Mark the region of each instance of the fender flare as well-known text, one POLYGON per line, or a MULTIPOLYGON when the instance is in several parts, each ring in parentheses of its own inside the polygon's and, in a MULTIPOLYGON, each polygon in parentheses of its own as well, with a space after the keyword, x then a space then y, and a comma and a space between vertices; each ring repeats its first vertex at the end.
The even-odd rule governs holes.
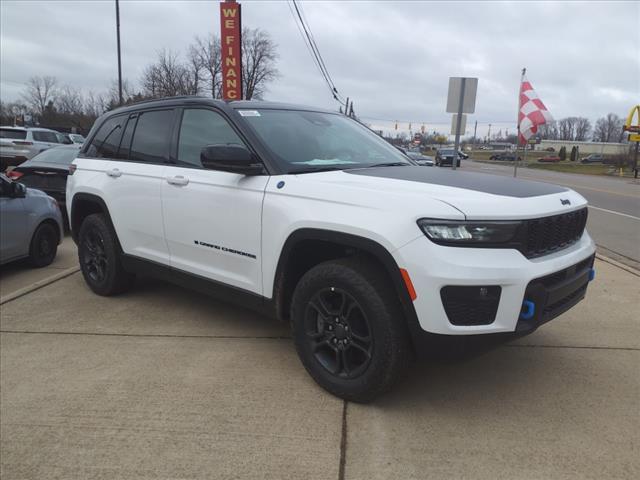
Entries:
MULTIPOLYGON (((105 201, 99 196, 94 194, 79 192, 74 195, 71 204, 71 212, 68 213, 69 217, 69 221, 72 238, 77 245, 78 241, 79 225, 75 225, 74 216, 77 211, 76 207, 79 202, 88 202, 96 204, 99 206, 106 218, 113 232, 116 231, 110 215, 108 207, 105 201)), ((119 240, 116 233, 116 238, 118 246, 122 252, 122 249, 119 240)))
MULTIPOLYGON (((286 240, 281 250, 274 277, 274 290, 272 298, 279 304, 282 299, 279 294, 276 300, 278 281, 288 265, 290 255, 296 245, 302 241, 311 240, 325 241, 342 245, 360 250, 372 256, 379 261, 392 282, 404 313, 412 336, 422 330, 419 324, 416 312, 398 265, 389 251, 381 244, 369 238, 337 231, 312 228, 302 228, 292 232, 286 240)), ((278 304, 277 309, 281 309, 278 304)))

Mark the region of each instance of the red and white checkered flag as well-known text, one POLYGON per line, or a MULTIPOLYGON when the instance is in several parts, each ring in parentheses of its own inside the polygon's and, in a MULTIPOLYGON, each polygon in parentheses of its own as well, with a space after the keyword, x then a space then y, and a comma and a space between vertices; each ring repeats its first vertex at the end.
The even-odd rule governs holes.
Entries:
POLYGON ((519 140, 520 144, 525 144, 533 135, 537 133, 539 126, 545 124, 553 122, 553 118, 543 103, 539 98, 528 80, 523 74, 520 91, 519 110, 518 122, 519 126, 519 140))

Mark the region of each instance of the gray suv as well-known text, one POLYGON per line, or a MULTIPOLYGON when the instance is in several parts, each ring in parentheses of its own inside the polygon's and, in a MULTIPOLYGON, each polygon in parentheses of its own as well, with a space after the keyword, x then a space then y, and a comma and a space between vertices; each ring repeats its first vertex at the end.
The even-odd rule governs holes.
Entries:
POLYGON ((3 174, 0 174, 0 264, 23 258, 28 258, 31 265, 35 267, 43 267, 51 264, 57 254, 57 248, 63 237, 63 227, 61 211, 56 200, 39 190, 28 188, 22 184, 12 181, 3 174))

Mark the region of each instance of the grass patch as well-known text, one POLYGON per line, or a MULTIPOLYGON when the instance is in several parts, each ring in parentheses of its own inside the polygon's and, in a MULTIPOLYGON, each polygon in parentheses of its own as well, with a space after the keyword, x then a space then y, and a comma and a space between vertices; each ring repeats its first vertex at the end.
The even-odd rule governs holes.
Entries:
POLYGON ((527 168, 569 173, 575 173, 591 175, 608 175, 616 170, 611 165, 596 164, 587 164, 565 163, 548 164, 542 163, 535 163, 528 163, 527 168))

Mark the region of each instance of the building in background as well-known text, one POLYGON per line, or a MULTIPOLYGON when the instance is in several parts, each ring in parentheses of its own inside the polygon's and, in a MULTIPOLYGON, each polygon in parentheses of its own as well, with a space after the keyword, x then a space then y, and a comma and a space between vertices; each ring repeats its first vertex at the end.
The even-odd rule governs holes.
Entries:
POLYGON ((581 141, 559 140, 542 140, 534 146, 534 150, 539 151, 545 151, 550 148, 553 148, 555 152, 558 152, 563 145, 569 153, 573 146, 577 146, 581 156, 591 154, 614 155, 624 155, 628 153, 629 149, 629 144, 623 143, 615 143, 597 142, 581 141))

